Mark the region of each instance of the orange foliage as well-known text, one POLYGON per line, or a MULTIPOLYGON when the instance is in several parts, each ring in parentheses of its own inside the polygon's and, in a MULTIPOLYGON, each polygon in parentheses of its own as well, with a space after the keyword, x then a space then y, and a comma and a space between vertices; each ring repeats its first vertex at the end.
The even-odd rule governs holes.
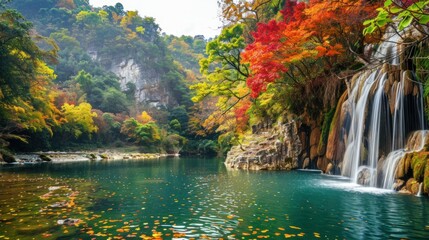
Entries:
MULTIPOLYGON (((256 98, 260 93, 265 91, 268 83, 289 77, 287 74, 291 67, 299 69, 302 64, 307 68, 308 63, 323 60, 318 68, 331 70, 333 65, 346 59, 345 49, 351 48, 358 43, 363 40, 362 32, 364 19, 369 18, 375 11, 375 5, 366 0, 338 0, 334 1, 312 0, 307 4, 302 2, 297 4, 293 3, 287 4, 282 12, 284 16, 283 21, 272 20, 267 23, 259 23, 257 31, 253 33, 254 42, 248 46, 243 54, 243 60, 249 63, 252 74, 246 81, 252 92, 252 97, 256 98)), ((311 70, 305 69, 302 73, 311 74, 311 70)))

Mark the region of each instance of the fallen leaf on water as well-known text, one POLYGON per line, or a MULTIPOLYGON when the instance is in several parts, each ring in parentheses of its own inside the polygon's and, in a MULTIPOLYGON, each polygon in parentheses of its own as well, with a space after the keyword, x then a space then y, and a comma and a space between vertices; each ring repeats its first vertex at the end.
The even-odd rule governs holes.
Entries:
POLYGON ((284 231, 286 229, 281 227, 280 227, 278 228, 280 231, 284 231))
POLYGON ((288 226, 292 229, 295 229, 300 230, 302 228, 295 226, 288 226))
POLYGON ((302 237, 306 234, 302 232, 298 234, 297 235, 297 236, 302 237))
POLYGON ((294 234, 286 234, 288 233, 284 234, 285 238, 289 238, 297 236, 294 234))

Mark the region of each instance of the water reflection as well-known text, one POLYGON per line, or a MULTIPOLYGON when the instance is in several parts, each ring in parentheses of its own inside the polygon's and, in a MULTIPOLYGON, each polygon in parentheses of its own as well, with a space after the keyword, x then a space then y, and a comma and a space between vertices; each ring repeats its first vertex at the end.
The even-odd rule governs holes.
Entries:
MULTIPOLYGON (((274 238, 295 237, 333 239, 394 239, 399 238, 424 239, 429 235, 428 226, 429 203, 428 199, 396 194, 391 191, 363 188, 352 185, 345 179, 328 177, 318 174, 295 172, 267 172, 227 171, 221 160, 209 159, 184 159, 165 159, 145 161, 130 160, 109 162, 89 162, 66 164, 47 164, 29 168, 27 167, 1 168, 2 177, 21 175, 31 179, 42 177, 52 179, 42 184, 34 183, 33 188, 41 187, 46 188, 59 179, 69 185, 75 182, 76 188, 85 181, 88 185, 85 190, 87 198, 84 202, 75 200, 82 212, 77 214, 85 223, 76 228, 67 226, 57 227, 38 233, 40 237, 48 232, 56 237, 66 236, 85 239, 91 236, 126 237, 160 236, 167 239, 174 238, 229 238, 233 239, 250 238, 274 238)), ((16 188, 18 191, 7 191, 8 195, 19 195, 22 182, 18 181, 11 183, 0 177, 0 188, 16 188)), ((5 195, 0 193, 0 203, 5 203, 0 208, 3 215, 11 208, 12 201, 7 201, 5 195)), ((27 235, 15 232, 7 237, 26 239, 27 235)), ((40 199, 33 199, 25 208, 33 210, 29 205, 41 204, 40 199)), ((6 229, 5 221, 0 221, 0 229, 6 229)), ((79 209, 75 208, 66 209, 72 213, 79 209)), ((55 222, 57 217, 52 217, 48 221, 55 222)), ((17 220, 11 220, 13 224, 18 224, 17 220)))

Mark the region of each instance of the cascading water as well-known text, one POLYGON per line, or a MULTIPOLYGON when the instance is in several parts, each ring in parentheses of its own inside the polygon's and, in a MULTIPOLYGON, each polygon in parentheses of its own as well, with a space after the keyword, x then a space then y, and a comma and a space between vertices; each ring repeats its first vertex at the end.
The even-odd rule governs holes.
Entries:
POLYGON ((395 96, 396 100, 394 106, 393 127, 392 146, 392 150, 402 149, 404 146, 405 136, 404 107, 404 76, 401 81, 398 83, 395 96))
POLYGON ((423 148, 425 134, 421 134, 421 148, 404 150, 407 137, 413 131, 424 129, 423 95, 422 84, 414 81, 410 71, 403 69, 399 61, 397 42, 401 38, 397 33, 387 35, 387 40, 381 44, 373 57, 385 63, 374 70, 364 72, 348 85, 348 100, 343 104, 349 124, 345 123, 345 150, 341 170, 342 175, 350 177, 353 182, 368 186, 392 189, 394 185, 396 170, 398 163, 408 151, 416 151, 423 148))

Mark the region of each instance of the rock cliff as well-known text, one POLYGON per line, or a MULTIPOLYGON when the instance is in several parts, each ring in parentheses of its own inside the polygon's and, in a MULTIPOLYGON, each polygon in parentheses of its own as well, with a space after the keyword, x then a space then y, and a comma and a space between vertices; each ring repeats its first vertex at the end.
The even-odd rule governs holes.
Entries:
POLYGON ((149 106, 156 107, 164 106, 174 104, 176 103, 169 91, 162 83, 160 74, 142 65, 137 63, 134 59, 130 58, 131 59, 125 59, 118 61, 114 61, 109 69, 112 72, 119 78, 122 90, 127 90, 128 88, 127 83, 131 83, 135 85, 136 88, 135 97, 138 102, 148 104, 149 106))
MULTIPOLYGON (((107 61, 108 64, 103 64, 106 69, 107 70, 113 73, 118 77, 122 91, 128 90, 128 82, 135 86, 135 98, 137 102, 149 105, 149 106, 158 108, 162 106, 173 105, 177 104, 177 103, 170 91, 162 82, 162 74, 141 63, 130 57, 131 58, 121 58, 107 61)), ((100 61, 98 51, 93 47, 86 51, 93 61, 100 61)))
POLYGON ((225 162, 226 166, 232 169, 259 170, 289 170, 298 168, 298 157, 301 153, 302 149, 302 145, 298 135, 298 131, 296 122, 290 122, 285 124, 278 124, 272 128, 253 129, 254 133, 246 138, 241 145, 235 146, 232 148, 228 154, 225 162))

